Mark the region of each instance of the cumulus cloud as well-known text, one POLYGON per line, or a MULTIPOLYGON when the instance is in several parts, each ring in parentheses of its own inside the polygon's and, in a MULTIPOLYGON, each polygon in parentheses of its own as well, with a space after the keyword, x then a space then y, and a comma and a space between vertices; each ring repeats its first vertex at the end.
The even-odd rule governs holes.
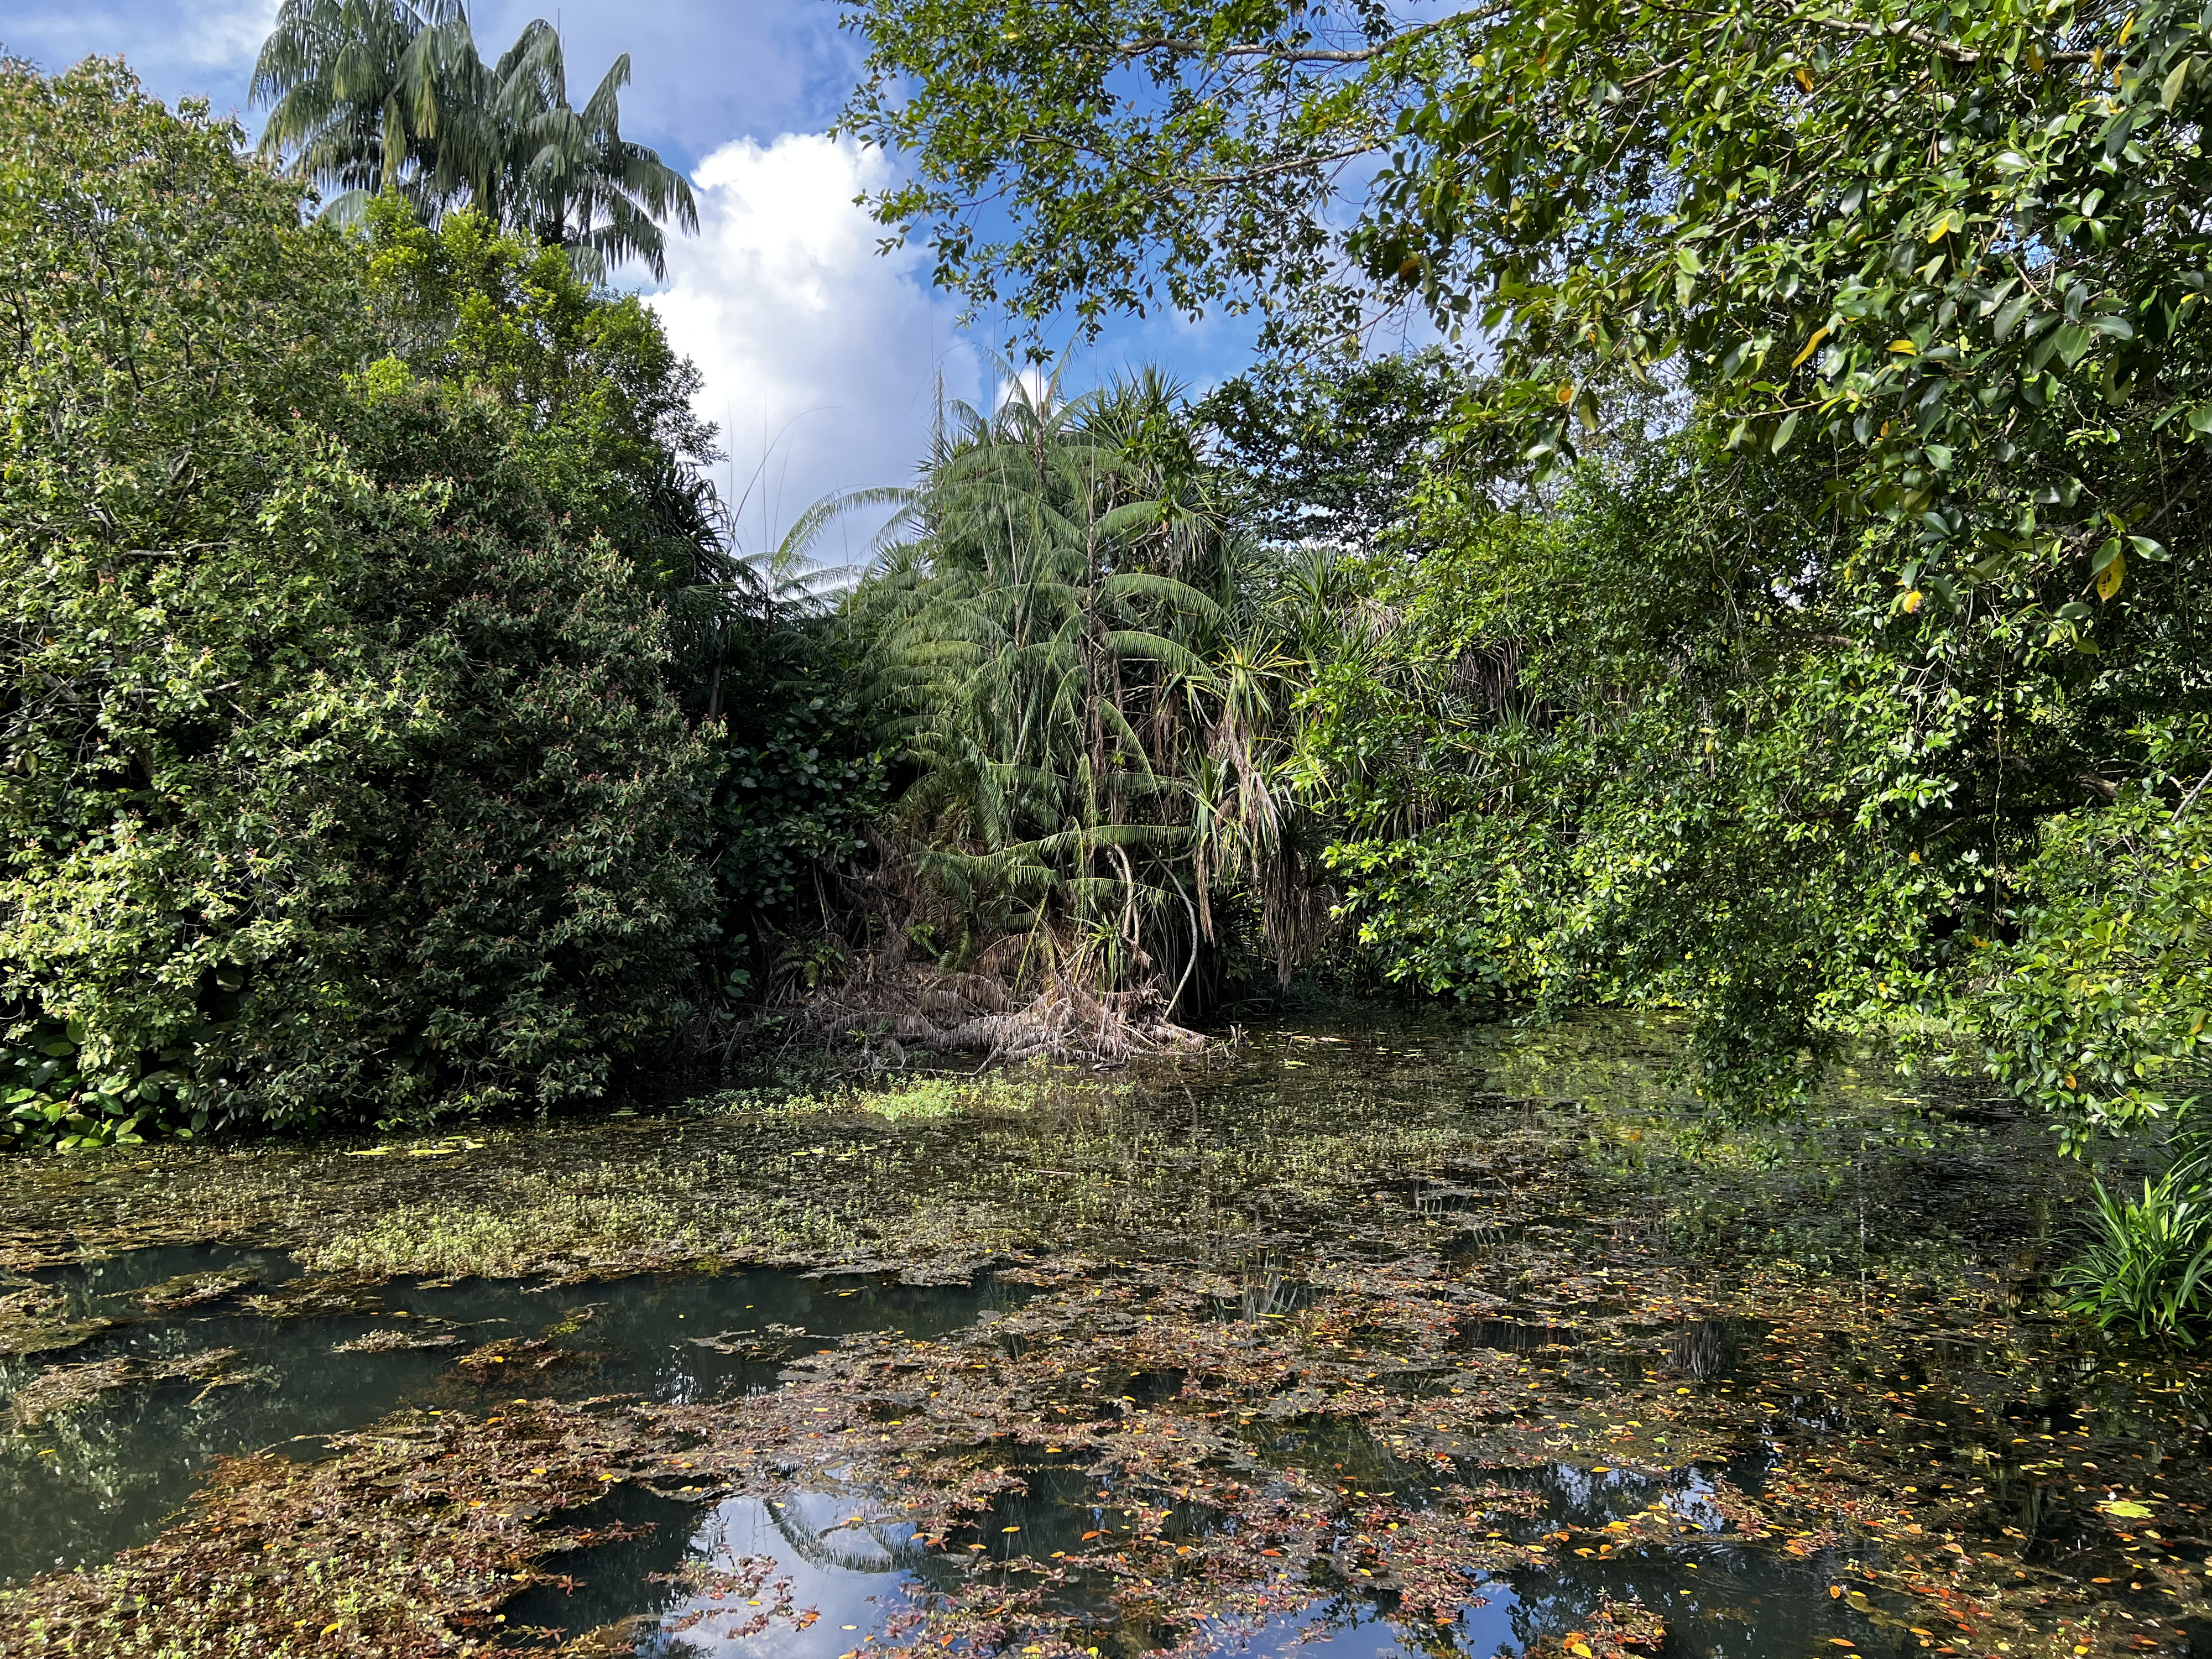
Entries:
MULTIPOLYGON (((878 252, 881 232, 854 198, 885 182, 889 165, 880 155, 821 136, 787 134, 765 145, 744 138, 714 150, 693 173, 702 224, 698 237, 670 237, 668 287, 651 298, 675 347, 696 361, 706 380, 699 410, 721 426, 737 494, 750 494, 743 520, 745 545, 775 538, 812 501, 834 490, 909 482, 927 446, 939 373, 949 398, 973 399, 979 375, 973 351, 951 331, 949 312, 931 292, 922 252, 878 252)), ((853 534, 862 543, 873 526, 856 524, 853 534)))
POLYGON ((275 23, 280 0, 229 0, 226 3, 188 7, 170 37, 171 49, 188 64, 206 67, 250 67, 275 23))

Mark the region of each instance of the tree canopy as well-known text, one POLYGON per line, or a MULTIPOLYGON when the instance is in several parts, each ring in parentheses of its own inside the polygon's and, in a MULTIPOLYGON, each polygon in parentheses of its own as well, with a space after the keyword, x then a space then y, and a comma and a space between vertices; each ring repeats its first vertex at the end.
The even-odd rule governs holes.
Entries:
MULTIPOLYGON (((1344 351, 1393 309, 1426 315, 1466 366, 1395 477, 1357 585, 1376 618, 1317 653, 1297 775, 1329 822, 1361 934, 1383 971, 1441 992, 1672 1003, 1692 1010, 1699 1071, 1717 1099, 1758 1110, 1796 1095, 1838 1035, 1857 1025, 1980 1054, 2076 1139, 2159 1117, 2191 1099, 2205 1016, 2197 807, 2208 765, 2201 612, 2206 367, 2208 20, 2185 7, 1840 0, 1675 9, 1510 0, 1437 15, 1366 6, 977 8, 962 0, 855 0, 872 54, 848 124, 915 157, 914 177, 877 200, 886 223, 932 241, 941 279, 1033 325, 1056 313, 1258 307, 1279 365, 1349 389, 1344 351)), ((1224 456, 1270 455, 1311 532, 1328 535, 1333 459, 1372 445, 1364 404, 1291 392, 1279 366, 1215 405, 1224 456)))
POLYGON ((285 1124, 415 1118, 507 1101, 545 1104, 603 1091, 616 1064, 673 1031, 716 924, 704 840, 715 767, 670 684, 672 591, 693 574, 677 556, 694 526, 658 512, 655 491, 687 465, 686 371, 635 303, 592 298, 562 257, 460 212, 433 235, 393 208, 365 240, 300 222, 300 191, 239 156, 229 125, 162 108, 117 66, 95 60, 52 81, 18 68, 0 76, 0 258, 11 346, 0 389, 9 459, 0 489, 0 601, 6 620, 0 807, 10 846, 0 900, 11 1132, 67 1140, 246 1121, 285 1124))
POLYGON ((352 217, 377 193, 401 192, 431 224, 450 206, 470 204, 501 225, 567 251, 581 272, 598 277, 629 258, 641 259, 658 279, 665 276, 664 219, 696 233, 697 208, 688 182, 651 149, 622 137, 618 94, 631 76, 628 54, 619 56, 580 109, 569 103, 564 51, 556 28, 534 19, 493 64, 480 58, 465 5, 450 0, 285 0, 256 63, 251 94, 272 106, 258 146, 264 155, 286 161, 293 173, 332 195, 325 210, 352 217))

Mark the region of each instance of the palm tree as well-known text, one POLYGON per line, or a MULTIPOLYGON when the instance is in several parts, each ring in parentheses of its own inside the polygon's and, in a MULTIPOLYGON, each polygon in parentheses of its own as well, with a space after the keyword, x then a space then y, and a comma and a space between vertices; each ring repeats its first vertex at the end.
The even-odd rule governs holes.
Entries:
POLYGON ((742 516, 743 501, 726 509, 721 517, 731 532, 712 588, 719 629, 705 714, 706 723, 716 724, 724 719, 725 673, 730 661, 733 629, 749 629, 757 635, 793 623, 827 619, 839 602, 853 590, 914 505, 914 490, 882 485, 824 495, 805 509, 775 544, 748 550, 740 548, 733 527, 742 516), (818 550, 830 529, 848 514, 887 507, 898 509, 870 544, 866 556, 859 562, 838 564, 822 560, 818 550))
POLYGON ((542 19, 532 21, 494 66, 478 55, 463 0, 286 0, 256 64, 250 97, 272 106, 258 148, 329 194, 324 213, 349 219, 374 191, 400 191, 430 223, 453 205, 475 204, 504 225, 568 250, 580 274, 594 278, 634 258, 665 277, 664 219, 696 233, 697 206, 688 182, 651 149, 621 137, 618 94, 631 76, 628 54, 615 60, 580 111, 570 106, 559 33, 542 19))
POLYGON ((501 222, 569 251, 581 272, 595 277, 629 258, 640 258, 660 278, 665 278, 665 239, 659 222, 672 215, 687 233, 699 228, 696 201, 688 182, 648 148, 626 141, 619 130, 619 91, 630 79, 630 58, 625 52, 610 67, 580 111, 568 104, 562 50, 557 32, 541 19, 531 22, 491 72, 488 103, 497 162, 486 185, 501 222))
POLYGON ((258 147, 265 156, 289 155, 290 171, 315 183, 333 198, 325 211, 354 212, 367 194, 397 189, 409 195, 421 210, 433 210, 465 186, 459 145, 441 145, 454 115, 453 65, 475 54, 464 9, 457 0, 286 0, 258 58, 249 100, 273 106, 258 147))

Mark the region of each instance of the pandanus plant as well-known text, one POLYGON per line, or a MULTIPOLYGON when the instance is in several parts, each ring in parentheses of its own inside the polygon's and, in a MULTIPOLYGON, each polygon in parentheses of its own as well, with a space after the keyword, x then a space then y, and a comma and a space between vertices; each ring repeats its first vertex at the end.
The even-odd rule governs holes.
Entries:
POLYGON ((1264 928, 1285 969, 1314 928, 1289 805, 1276 776, 1303 655, 1276 558, 1240 540, 1212 507, 1176 387, 1150 371, 1083 398, 1063 398, 1057 381, 1016 378, 995 414, 951 405, 911 513, 912 531, 854 595, 848 614, 870 643, 878 691, 916 778, 901 802, 921 868, 970 912, 1081 956, 1109 983, 1153 982, 1176 996, 1216 931, 1219 890, 1235 885, 1258 897, 1264 928))

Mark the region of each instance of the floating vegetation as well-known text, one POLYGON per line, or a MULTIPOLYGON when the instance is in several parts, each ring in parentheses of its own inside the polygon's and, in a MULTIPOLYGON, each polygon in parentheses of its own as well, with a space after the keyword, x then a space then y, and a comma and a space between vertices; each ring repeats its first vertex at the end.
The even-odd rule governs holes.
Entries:
POLYGON ((132 1301, 149 1313, 172 1313, 221 1301, 259 1281, 259 1274, 252 1267, 238 1266, 210 1272, 185 1273, 128 1294, 132 1301))
POLYGON ((115 1322, 102 1318, 80 1319, 70 1317, 70 1299, 58 1290, 44 1285, 27 1284, 0 1294, 0 1358, 18 1358, 58 1352, 76 1346, 112 1327, 115 1322))
POLYGON ((687 1338, 692 1345, 719 1353, 756 1358, 781 1358, 789 1355, 795 1342, 804 1340, 808 1334, 801 1328, 772 1322, 761 1330, 733 1330, 687 1338))
POLYGON ((467 1338, 432 1321, 416 1326, 388 1325, 332 1346, 333 1353, 367 1353, 433 1349, 464 1346, 467 1338))
POLYGON ((241 1355, 233 1348, 210 1348, 167 1361, 148 1363, 126 1355, 45 1370, 15 1392, 9 1404, 9 1422, 18 1430, 34 1427, 58 1413, 74 1411, 115 1391, 185 1379, 202 1382, 202 1398, 214 1389, 252 1381, 251 1374, 234 1368, 241 1355))
MULTIPOLYGON (((2034 1127, 1978 1099, 1888 1101, 1886 1079, 1806 1125, 1715 1138, 1611 1057, 1454 1049, 1455 1033, 1381 1031, 1340 1042, 1261 1042, 1203 1088, 1039 1077, 1024 1110, 976 1106, 899 1120, 818 1103, 770 1117, 626 1122, 631 1153, 556 1129, 534 1169, 514 1140, 435 1162, 459 1195, 403 1186, 425 1217, 453 1215, 503 1185, 552 1231, 527 1296, 593 1278, 590 1307, 547 1301, 535 1325, 459 1354, 396 1415, 329 1439, 314 1465, 252 1458, 222 1463, 186 1520, 111 1562, 0 1592, 0 1644, 33 1653, 143 1640, 189 1654, 246 1620, 305 1650, 458 1654, 525 1642, 608 1654, 791 1633, 825 1617, 826 1571, 876 1575, 872 1613, 847 1607, 854 1650, 1049 1655, 1284 1647, 1355 1629, 1407 1650, 1534 1655, 1927 1650, 2010 1656, 2181 1652, 2204 1607, 2207 1399, 2204 1362, 2118 1344, 2043 1314, 2042 1263, 2063 1257, 2085 1182, 2030 1154, 2034 1127), (641 1310, 691 1279, 604 1278, 621 1259, 674 1260, 744 1228, 744 1205, 776 1192, 823 1213, 811 1268, 866 1267, 872 1279, 821 1281, 805 1312, 740 1277, 720 1299, 664 1302, 660 1358, 623 1370, 641 1310), (989 1259, 1021 1293, 932 1329, 867 1304, 989 1259), (605 1231, 613 1198, 685 1215, 690 1231, 619 1242, 605 1231), (684 1545, 750 1515, 755 1544, 684 1545), (719 1386, 677 1357, 733 1368, 719 1386)), ((362 1355, 442 1327, 378 1313, 366 1279, 276 1285, 235 1305, 333 1309, 362 1355)), ((364 1224, 349 1215, 319 1235, 332 1254, 364 1224)))

